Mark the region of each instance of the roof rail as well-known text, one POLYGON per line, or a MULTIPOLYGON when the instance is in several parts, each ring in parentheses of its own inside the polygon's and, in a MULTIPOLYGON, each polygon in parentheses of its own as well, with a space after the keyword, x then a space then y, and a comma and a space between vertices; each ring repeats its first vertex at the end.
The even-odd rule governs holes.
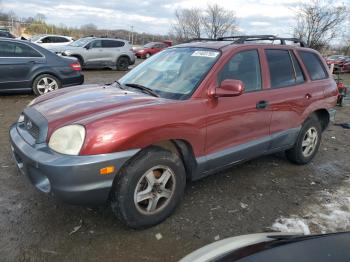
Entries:
POLYGON ((208 38, 191 38, 193 39, 189 39, 188 42, 201 41, 218 41, 218 39, 208 38))
POLYGON ((235 36, 231 36, 219 37, 217 39, 205 38, 198 38, 190 39, 189 42, 198 41, 232 41, 233 44, 244 44, 245 42, 254 41, 264 40, 275 41, 280 41, 281 46, 282 45, 287 45, 285 41, 292 41, 292 42, 297 44, 298 42, 301 47, 307 47, 306 43, 301 40, 302 39, 294 38, 288 38, 278 37, 274 35, 239 35, 235 36))
POLYGON ((253 41, 265 40, 276 41, 276 40, 281 42, 279 43, 282 45, 286 45, 286 41, 291 41, 294 43, 299 43, 301 47, 307 47, 306 43, 301 40, 302 39, 294 38, 287 38, 279 37, 272 35, 243 35, 239 36, 234 36, 220 37, 216 39, 219 41, 231 40, 235 43, 238 44, 242 44, 246 42, 253 41))

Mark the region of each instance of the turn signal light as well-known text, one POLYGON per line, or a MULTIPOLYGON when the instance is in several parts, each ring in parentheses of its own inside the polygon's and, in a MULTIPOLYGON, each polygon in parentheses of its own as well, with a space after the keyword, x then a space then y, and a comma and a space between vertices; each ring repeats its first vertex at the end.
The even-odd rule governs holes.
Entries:
POLYGON ((113 166, 108 166, 100 169, 100 174, 103 175, 107 175, 113 173, 115 171, 115 167, 113 166))

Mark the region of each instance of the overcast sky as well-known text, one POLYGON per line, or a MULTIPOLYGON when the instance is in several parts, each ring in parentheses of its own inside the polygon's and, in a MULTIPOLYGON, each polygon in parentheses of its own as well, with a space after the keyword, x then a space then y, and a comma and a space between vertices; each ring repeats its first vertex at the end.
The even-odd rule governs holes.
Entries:
MULTIPOLYGON (((294 15, 293 10, 298 4, 300 0, 207 0, 144 0, 76 0, 72 1, 62 0, 49 1, 51 0, 2 0, 2 6, 5 11, 13 11, 21 17, 33 16, 37 13, 41 13, 45 14, 47 18, 47 22, 57 24, 62 23, 69 26, 79 26, 83 24, 92 23, 96 24, 99 28, 108 29, 129 29, 132 24, 135 31, 157 34, 165 34, 169 32, 176 8, 187 8, 194 7, 205 8, 207 3, 216 3, 230 10, 234 10, 238 18, 239 27, 242 32, 246 34, 277 34, 283 36, 289 36, 292 32, 291 27, 294 15)), ((344 2, 349 6, 350 0, 338 1, 344 2)))

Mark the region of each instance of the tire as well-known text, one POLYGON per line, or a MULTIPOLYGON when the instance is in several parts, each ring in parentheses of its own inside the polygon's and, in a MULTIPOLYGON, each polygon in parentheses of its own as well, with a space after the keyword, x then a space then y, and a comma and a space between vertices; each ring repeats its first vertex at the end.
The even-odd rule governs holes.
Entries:
POLYGON ((34 79, 32 87, 33 91, 37 96, 56 90, 62 87, 62 84, 60 80, 54 76, 49 74, 43 74, 38 76, 34 79))
POLYGON ((186 183, 186 176, 184 167, 180 158, 171 152, 158 147, 151 147, 142 151, 131 160, 126 166, 121 169, 114 182, 111 193, 111 206, 114 213, 123 223, 132 228, 137 229, 145 228, 153 226, 161 222, 171 215, 183 196, 186 183), (161 185, 161 180, 165 181, 165 184, 161 185), (152 186, 150 181, 156 182, 152 186))
POLYGON ((116 63, 117 70, 121 71, 125 71, 129 69, 128 68, 130 64, 130 59, 127 57, 123 57, 125 56, 121 57, 117 60, 117 65, 116 63))
POLYGON ((146 53, 145 58, 146 59, 150 57, 152 55, 150 53, 146 53))
POLYGON ((286 151, 286 155, 289 160, 294 163, 299 165, 303 165, 309 163, 313 159, 317 152, 320 145, 321 139, 322 130, 321 125, 317 116, 313 115, 307 119, 304 123, 301 129, 294 147, 286 151))
POLYGON ((78 59, 78 61, 82 68, 84 65, 84 61, 82 57, 78 56, 73 56, 78 59))

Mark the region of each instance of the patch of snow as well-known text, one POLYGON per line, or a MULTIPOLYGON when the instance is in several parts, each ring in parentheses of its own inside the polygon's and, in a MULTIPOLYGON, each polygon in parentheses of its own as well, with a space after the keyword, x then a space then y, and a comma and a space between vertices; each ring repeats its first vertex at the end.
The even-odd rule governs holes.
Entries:
POLYGON ((289 218, 282 217, 278 218, 272 226, 272 229, 283 232, 303 232, 304 234, 317 233, 344 231, 350 230, 350 179, 343 182, 342 186, 334 192, 324 191, 319 192, 318 199, 321 204, 314 204, 305 208, 302 214, 299 216, 294 215, 289 218))
POLYGON ((279 231, 289 233, 303 233, 304 235, 308 235, 311 233, 309 227, 304 219, 301 219, 296 217, 294 218, 280 218, 272 225, 272 229, 276 231, 279 231))

